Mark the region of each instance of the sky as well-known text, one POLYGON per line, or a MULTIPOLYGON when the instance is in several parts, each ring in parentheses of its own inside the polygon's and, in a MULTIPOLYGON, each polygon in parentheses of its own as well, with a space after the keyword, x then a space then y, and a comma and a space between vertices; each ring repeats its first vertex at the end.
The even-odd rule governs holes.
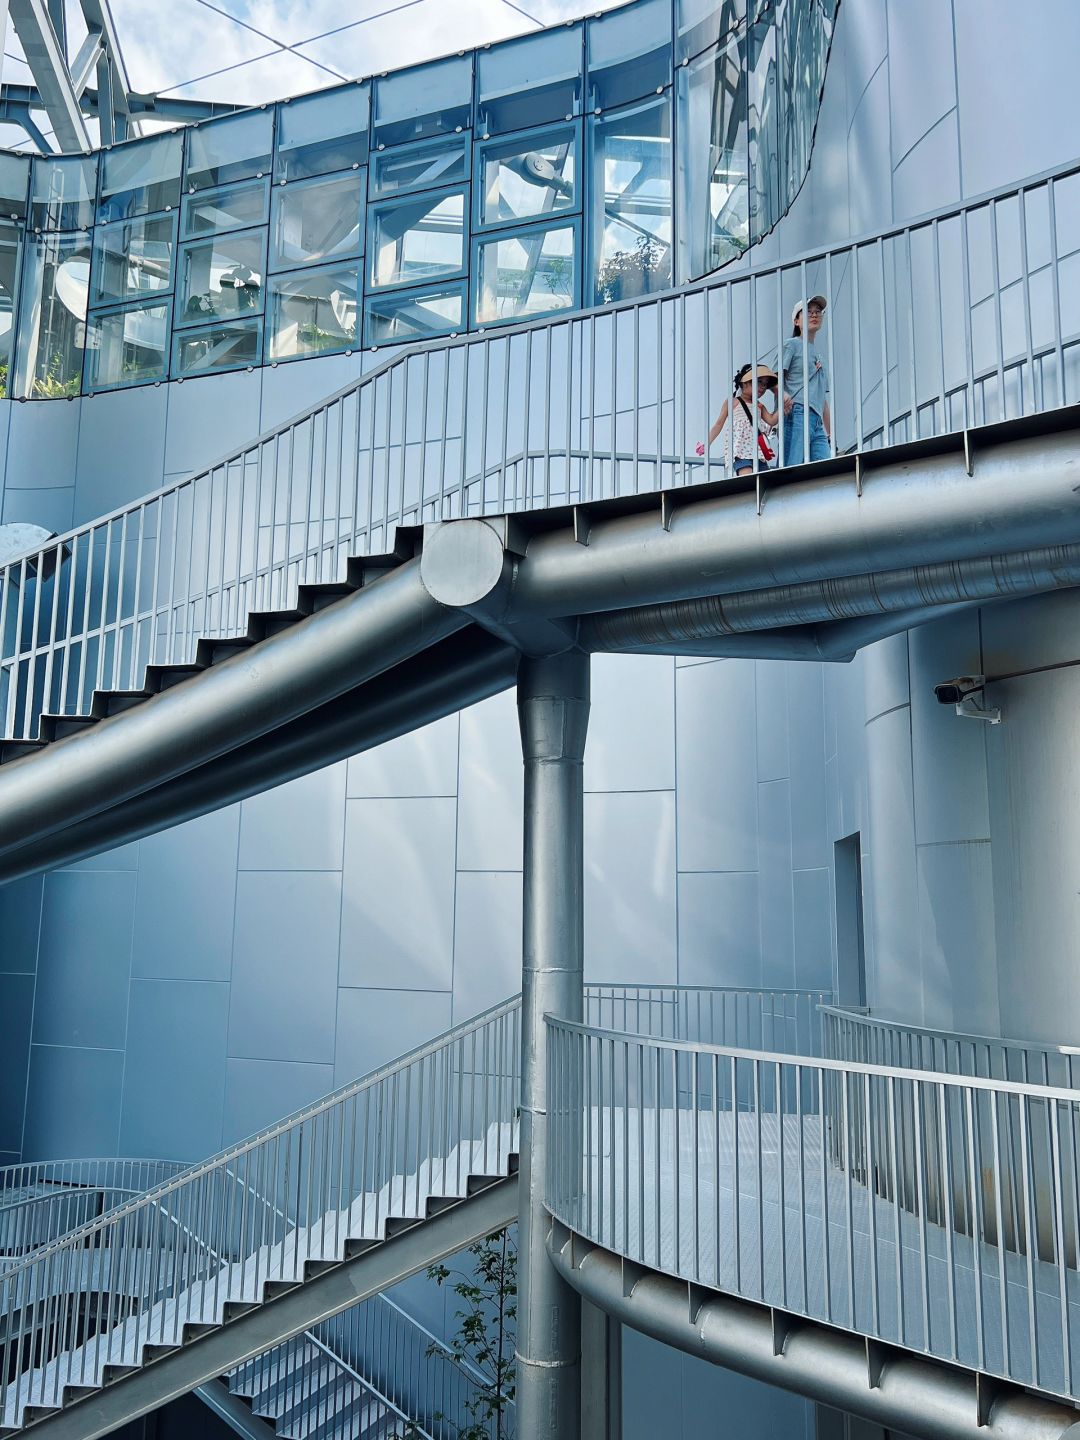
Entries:
MULTIPOLYGON (((625 0, 110 0, 132 90, 245 104, 270 101, 516 35, 615 6, 625 0)), ((32 83, 17 37, 9 23, 0 78, 6 83, 32 83)), ((85 33, 77 0, 66 0, 69 14, 69 52, 75 53, 85 33)), ((0 145, 21 142, 21 134, 0 126, 0 145)), ((17 148, 37 148, 24 141, 17 148)))

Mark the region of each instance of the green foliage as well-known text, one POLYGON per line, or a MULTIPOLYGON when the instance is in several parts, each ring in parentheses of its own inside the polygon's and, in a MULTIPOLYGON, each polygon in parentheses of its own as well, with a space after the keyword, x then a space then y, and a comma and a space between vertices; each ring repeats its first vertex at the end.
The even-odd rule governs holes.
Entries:
POLYGON ((62 398, 79 395, 81 387, 81 375, 77 373, 73 376, 64 377, 65 364, 63 355, 58 351, 54 351, 49 360, 44 375, 35 378, 33 382, 33 394, 40 398, 62 398))
POLYGON ((648 234, 640 234, 632 250, 619 250, 600 266, 597 273, 597 295, 602 302, 609 303, 648 293, 667 284, 670 267, 670 248, 656 237, 648 234))
POLYGON ((457 1440, 506 1440, 508 1411, 516 1396, 515 1348, 517 1305, 517 1249, 506 1228, 469 1247, 468 1252, 474 1262, 472 1274, 440 1264, 429 1267, 427 1276, 441 1286, 452 1282, 452 1290, 464 1304, 455 1313, 457 1331, 447 1344, 456 1358, 478 1368, 490 1379, 487 1387, 478 1390, 467 1406, 469 1420, 462 1426, 456 1426, 457 1440))

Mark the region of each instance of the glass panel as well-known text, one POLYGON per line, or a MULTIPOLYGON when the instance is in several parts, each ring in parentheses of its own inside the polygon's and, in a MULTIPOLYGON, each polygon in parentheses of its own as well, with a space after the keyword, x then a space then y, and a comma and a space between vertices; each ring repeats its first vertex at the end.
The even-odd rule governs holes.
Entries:
POLYGON ((120 145, 102 153, 98 220, 104 222, 132 217, 139 214, 170 210, 179 204, 182 154, 182 135, 170 134, 120 145))
POLYGON ((91 253, 90 233, 68 236, 51 235, 29 240, 25 249, 20 306, 20 323, 16 348, 16 395, 46 398, 75 395, 80 391, 91 253))
POLYGON ((171 215, 100 227, 95 229, 92 304, 111 303, 133 300, 142 295, 171 289, 173 259, 176 235, 176 220, 171 215))
POLYGON ((469 137, 464 136, 438 139, 373 154, 371 168, 371 192, 373 196, 436 187, 468 179, 469 137))
POLYGON ((371 206, 369 229, 369 278, 372 286, 409 284, 462 273, 465 267, 464 240, 465 193, 463 189, 450 192, 431 193, 371 206))
POLYGON ((587 26, 588 88, 587 109, 607 108, 642 98, 671 83, 671 0, 639 0, 636 4, 589 21, 587 26))
POLYGON ((456 332, 464 329, 465 287, 463 282, 455 285, 407 293, 394 292, 369 299, 365 309, 365 344, 370 346, 423 339, 432 336, 456 332))
POLYGON ((19 273, 19 266, 23 236, 22 227, 16 224, 0 222, 0 398, 6 398, 10 392, 9 371, 14 335, 13 323, 19 273))
POLYGON ((276 157, 274 175, 277 181, 291 181, 359 166, 367 159, 370 106, 370 92, 367 84, 336 87, 331 90, 285 102, 279 107, 276 157))
POLYGON ((25 219, 27 212, 27 202, 29 183, 30 162, 29 157, 0 153, 0 215, 12 219, 25 219))
POLYGON ((516 130, 567 118, 580 113, 583 66, 581 25, 549 30, 498 46, 478 53, 478 105, 477 128, 482 136, 516 130))
POLYGON ((588 119, 592 188, 591 213, 591 246, 595 300, 607 303, 667 288, 671 283, 671 192, 670 95, 641 106, 588 119))
POLYGON ((314 355, 357 347, 359 342, 359 266, 332 267, 273 277, 270 282, 270 302, 268 324, 269 359, 273 360, 314 355))
POLYGON ((31 227, 37 230, 73 230, 87 228, 93 223, 96 193, 97 169, 96 158, 66 157, 56 159, 34 158, 32 179, 31 227))
POLYGON ((226 236, 182 246, 178 283, 176 324, 198 323, 261 311, 263 307, 263 270, 265 262, 265 232, 259 231, 226 236))
POLYGON ((261 357, 261 320, 257 318, 238 321, 202 329, 181 332, 175 337, 173 349, 173 374, 190 375, 257 365, 261 357))
POLYGON ((749 206, 751 239, 757 240, 776 223, 781 213, 781 184, 777 100, 776 31, 771 19, 751 26, 747 33, 748 57, 748 143, 750 182, 749 206))
POLYGON ((699 57, 678 71, 677 93, 679 110, 678 177, 680 282, 706 274, 742 253, 749 244, 748 161, 746 119, 746 80, 740 39, 699 57))
POLYGON ((472 115, 472 57, 465 54, 378 78, 375 84, 373 143, 381 148, 439 133, 453 132, 470 126, 472 115))
POLYGON ((477 242, 477 323, 486 324, 531 317, 574 307, 576 303, 575 255, 576 251, 576 221, 550 227, 533 226, 513 236, 502 235, 477 242))
POLYGON ((481 150, 478 171, 478 208, 480 225, 526 220, 530 217, 578 208, 577 184, 580 123, 575 123, 485 144, 481 150))
POLYGON ((747 13, 747 0, 676 0, 676 63, 681 64, 683 60, 697 55, 707 48, 724 39, 743 23, 747 13))
MULTIPOLYGON (((831 20, 818 5, 786 6, 778 20, 782 78, 778 85, 781 138, 783 157, 783 178, 779 186, 782 207, 786 209, 797 193, 808 168, 831 34, 831 20)), ((777 106, 775 89, 771 98, 774 111, 777 106)))
POLYGON ((359 254, 362 250, 366 173, 359 171, 329 180, 316 179, 273 191, 270 269, 291 268, 338 256, 359 254))
POLYGON ((264 179, 184 197, 182 207, 182 231, 184 238, 214 234, 266 223, 269 205, 269 179, 264 179))
POLYGON ((269 173, 272 143, 274 113, 272 109, 245 111, 245 112, 192 127, 186 131, 186 184, 189 190, 202 190, 221 184, 269 173))
POLYGON ((149 382, 165 378, 168 336, 168 301, 93 316, 87 324, 87 390, 149 382))

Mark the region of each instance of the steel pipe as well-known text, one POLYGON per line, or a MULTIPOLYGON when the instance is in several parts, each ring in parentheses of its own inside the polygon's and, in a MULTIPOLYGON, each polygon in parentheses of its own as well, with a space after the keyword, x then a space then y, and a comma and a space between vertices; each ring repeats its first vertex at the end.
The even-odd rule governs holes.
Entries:
POLYGON ((172 688, 83 732, 52 743, 45 753, 11 761, 0 767, 0 856, 211 762, 328 702, 462 628, 468 617, 435 603, 420 582, 418 563, 413 560, 359 591, 172 688))
POLYGON ((524 763, 524 861, 522 1008, 522 1099, 520 1117, 519 1289, 517 1352, 518 1434, 521 1440, 573 1440, 580 1432, 580 1301, 550 1263, 545 1246, 546 1216, 543 1203, 547 1162, 547 1039, 544 1014, 583 1019, 583 762, 590 703, 588 656, 576 652, 552 658, 522 660, 518 683, 518 703, 524 763))
POLYGON ((861 1337, 815 1323, 781 1316, 767 1307, 697 1289, 661 1273, 632 1267, 610 1251, 594 1247, 554 1222, 548 1234, 548 1252, 563 1281, 615 1319, 686 1353, 924 1440, 1080 1440, 1080 1411, 1011 1386, 977 1382, 975 1374, 885 1347, 870 1348, 861 1337))

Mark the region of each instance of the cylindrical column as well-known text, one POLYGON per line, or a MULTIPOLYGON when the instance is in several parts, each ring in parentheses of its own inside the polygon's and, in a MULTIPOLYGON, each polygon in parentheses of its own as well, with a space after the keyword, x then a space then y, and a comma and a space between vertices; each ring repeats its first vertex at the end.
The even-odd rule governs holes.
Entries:
POLYGON ((575 1440, 580 1431, 580 1298, 555 1271, 545 1248, 547 1218, 543 1206, 547 1142, 547 1056, 544 1014, 580 1021, 583 1015, 583 759, 589 709, 589 658, 583 653, 522 660, 518 680, 518 702, 524 762, 524 891, 522 1008, 523 1068, 520 1132, 519 1279, 517 1366, 518 1440, 575 1440))

